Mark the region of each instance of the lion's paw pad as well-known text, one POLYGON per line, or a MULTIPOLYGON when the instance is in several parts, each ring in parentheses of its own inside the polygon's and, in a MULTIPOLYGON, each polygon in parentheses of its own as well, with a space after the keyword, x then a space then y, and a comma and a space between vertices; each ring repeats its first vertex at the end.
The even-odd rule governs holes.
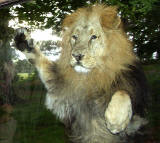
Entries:
POLYGON ((34 43, 33 45, 33 39, 31 38, 29 33, 26 28, 18 28, 16 31, 16 35, 14 41, 15 39, 16 48, 21 51, 23 51, 27 50, 28 52, 32 51, 34 43))

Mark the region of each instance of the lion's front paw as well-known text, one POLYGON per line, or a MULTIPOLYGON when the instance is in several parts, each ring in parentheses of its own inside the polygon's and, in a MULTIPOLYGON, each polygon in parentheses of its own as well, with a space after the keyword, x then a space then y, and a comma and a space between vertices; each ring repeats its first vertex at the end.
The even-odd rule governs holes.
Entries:
POLYGON ((105 116, 107 127, 110 131, 114 134, 118 133, 122 131, 126 128, 129 123, 132 116, 132 109, 131 100, 128 94, 124 91, 117 91, 112 97, 112 98, 105 112, 105 116))
POLYGON ((20 28, 16 30, 16 35, 14 41, 15 39, 16 48, 21 51, 22 51, 22 52, 26 50, 27 52, 31 52, 33 49, 33 39, 30 38, 30 35, 26 28, 20 28))

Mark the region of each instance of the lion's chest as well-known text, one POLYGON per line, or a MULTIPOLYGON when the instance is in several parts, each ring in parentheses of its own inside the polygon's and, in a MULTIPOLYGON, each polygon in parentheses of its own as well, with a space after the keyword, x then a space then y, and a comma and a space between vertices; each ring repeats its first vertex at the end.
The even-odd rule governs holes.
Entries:
POLYGON ((88 143, 92 137, 94 141, 94 138, 95 134, 100 137, 101 135, 105 133, 107 134, 108 133, 106 127, 104 117, 104 113, 107 105, 106 102, 107 102, 105 96, 106 95, 104 91, 102 92, 92 92, 92 96, 90 96, 83 91, 76 92, 73 94, 67 95, 69 94, 64 94, 63 90, 60 91, 62 92, 49 93, 47 94, 45 103, 46 107, 52 111, 55 115, 59 117, 59 118, 65 125, 71 129, 71 135, 83 141, 80 142, 87 143, 88 143))
POLYGON ((63 92, 63 88, 60 92, 56 92, 56 90, 54 93, 52 92, 47 93, 46 98, 45 104, 47 108, 53 112, 55 114, 62 120, 67 119, 71 119, 72 117, 81 118, 85 117, 90 118, 90 116, 94 116, 94 117, 103 115, 103 111, 106 107, 106 102, 105 97, 102 92, 101 95, 97 94, 97 92, 93 93, 92 92, 93 96, 88 96, 90 95, 86 94, 85 90, 78 90, 78 92, 73 92, 71 89, 69 93, 67 93, 65 89, 63 92))

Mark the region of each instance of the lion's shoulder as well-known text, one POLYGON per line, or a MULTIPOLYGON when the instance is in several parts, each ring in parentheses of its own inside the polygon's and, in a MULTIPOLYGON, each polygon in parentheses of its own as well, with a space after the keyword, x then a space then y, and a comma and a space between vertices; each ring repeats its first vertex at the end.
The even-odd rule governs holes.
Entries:
POLYGON ((120 90, 120 89, 123 90, 127 91, 130 95, 132 100, 133 108, 133 112, 142 116, 143 116, 147 113, 144 111, 148 111, 146 109, 148 108, 150 100, 150 96, 149 85, 148 85, 146 77, 141 65, 139 62, 136 62, 132 65, 128 65, 128 70, 126 70, 122 71, 119 75, 117 75, 114 82, 112 83, 111 88, 113 91, 120 90))

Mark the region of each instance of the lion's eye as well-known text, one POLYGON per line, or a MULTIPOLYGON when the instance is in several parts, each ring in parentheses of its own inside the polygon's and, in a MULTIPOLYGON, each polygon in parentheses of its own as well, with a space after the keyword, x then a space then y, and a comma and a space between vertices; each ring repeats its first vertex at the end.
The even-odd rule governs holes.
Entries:
POLYGON ((73 35, 72 37, 75 41, 76 39, 77 41, 78 37, 77 35, 73 35))
POLYGON ((98 37, 96 35, 92 35, 91 37, 91 41, 93 39, 95 39, 98 37))

